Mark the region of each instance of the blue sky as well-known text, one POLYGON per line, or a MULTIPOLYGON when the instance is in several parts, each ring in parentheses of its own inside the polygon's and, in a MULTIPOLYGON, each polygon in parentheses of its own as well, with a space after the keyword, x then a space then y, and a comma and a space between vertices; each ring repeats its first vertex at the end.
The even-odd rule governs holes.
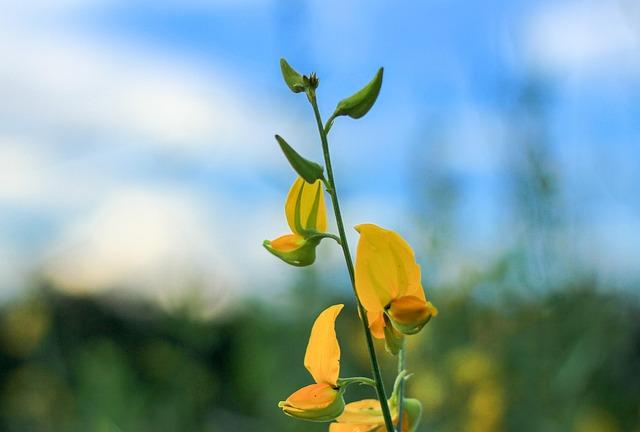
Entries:
MULTIPOLYGON (((424 218, 415 202, 415 179, 429 182, 429 173, 411 172, 417 161, 436 157, 429 164, 454 179, 462 193, 456 221, 462 233, 454 255, 462 265, 482 266, 478 256, 490 257, 509 247, 520 226, 508 213, 509 156, 514 144, 513 115, 521 88, 529 82, 544 83, 551 169, 562 181, 561 195, 568 208, 570 230, 559 234, 563 241, 577 244, 580 266, 599 266, 603 274, 621 275, 640 262, 638 206, 640 115, 640 10, 632 0, 501 1, 475 2, 436 0, 403 5, 370 2, 243 0, 141 2, 65 0, 54 5, 38 1, 6 2, 0 51, 9 66, 0 75, 0 92, 8 103, 0 111, 0 161, 4 160, 0 188, 0 277, 6 297, 21 291, 34 271, 82 291, 134 286, 144 294, 171 300, 191 276, 204 281, 206 294, 214 298, 225 292, 253 295, 264 286, 284 286, 292 273, 282 270, 258 246, 261 240, 280 234, 286 227, 281 215, 283 200, 292 177, 272 138, 277 131, 309 158, 321 159, 308 104, 302 96, 290 94, 279 77, 278 59, 283 55, 302 72, 316 71, 321 78, 320 106, 328 116, 337 101, 365 84, 381 64, 385 67, 385 81, 377 105, 362 121, 339 120, 332 131, 335 164, 348 218, 353 223, 369 220, 391 227, 417 242, 422 237, 410 228, 416 217, 424 218), (156 292, 160 280, 166 292, 156 292)), ((326 249, 326 269, 336 263, 326 249)))

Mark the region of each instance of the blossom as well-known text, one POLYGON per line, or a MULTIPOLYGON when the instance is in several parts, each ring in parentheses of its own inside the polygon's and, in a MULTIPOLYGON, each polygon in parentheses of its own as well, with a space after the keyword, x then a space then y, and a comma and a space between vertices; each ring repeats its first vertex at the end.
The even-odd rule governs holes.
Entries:
POLYGON ((387 345, 404 334, 416 334, 432 317, 437 315, 437 310, 426 298, 421 282, 420 266, 416 262, 413 251, 407 242, 398 234, 373 224, 362 224, 355 227, 360 234, 355 265, 355 279, 356 289, 359 299, 366 310, 370 328, 374 336, 378 338, 387 337, 387 345))
POLYGON ((304 387, 290 395, 285 401, 281 401, 278 405, 286 414, 300 419, 314 421, 331 421, 341 414, 345 406, 343 396, 344 388, 338 385, 340 366, 340 350, 335 331, 335 321, 344 305, 338 304, 325 309, 317 318, 312 328, 304 360, 305 367, 313 377, 315 383, 304 387))
MULTIPOLYGON (((385 432, 386 429, 379 401, 375 399, 366 399, 347 404, 342 414, 330 425, 329 432, 385 432)), ((421 413, 421 404, 415 399, 410 399, 406 398, 403 402, 402 432, 414 432, 419 424, 421 413)), ((392 398, 390 405, 392 410, 393 422, 397 423, 397 407, 392 398)))
POLYGON ((306 182, 299 176, 294 182, 288 194, 285 205, 285 215, 292 233, 281 236, 271 241, 265 240, 263 244, 267 250, 287 263, 297 266, 306 266, 312 264, 315 260, 315 249, 323 237, 327 227, 326 207, 322 187, 322 181, 318 180, 312 184, 306 182))

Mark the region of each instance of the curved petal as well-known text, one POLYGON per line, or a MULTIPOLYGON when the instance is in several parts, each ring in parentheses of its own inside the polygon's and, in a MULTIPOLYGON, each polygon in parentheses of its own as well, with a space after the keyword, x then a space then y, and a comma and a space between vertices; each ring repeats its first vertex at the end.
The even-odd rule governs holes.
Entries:
POLYGON ((301 177, 297 177, 288 193, 285 205, 285 213, 288 224, 293 233, 303 235, 306 230, 325 232, 327 228, 327 221, 326 208, 323 189, 321 179, 312 184, 306 183, 301 177))
POLYGON ((356 225, 356 229, 360 234, 357 249, 355 267, 355 281, 358 297, 367 311, 372 313, 382 311, 393 297, 392 287, 395 276, 395 270, 393 266, 389 250, 386 246, 386 236, 377 226, 370 224, 356 225))
POLYGON ((421 275, 420 268, 415 259, 415 255, 410 245, 400 235, 393 231, 389 230, 385 230, 389 240, 388 244, 396 266, 398 268, 397 277, 397 292, 396 297, 410 294, 424 298, 424 291, 421 284, 421 275))
POLYGON ((337 386, 337 381, 339 376, 340 364, 340 349, 335 330, 335 320, 342 309, 344 305, 338 304, 329 307, 319 314, 312 328, 304 360, 304 365, 311 374, 317 383, 326 383, 334 387, 337 386))
POLYGON ((409 294, 424 298, 424 292, 421 285, 419 265, 416 263, 413 251, 406 241, 396 233, 373 224, 362 224, 355 227, 360 234, 357 250, 355 269, 356 290, 361 301, 367 310, 372 312, 382 310, 394 299, 409 294))
POLYGON ((385 337, 384 332, 385 325, 384 318, 384 314, 379 311, 377 312, 367 312, 367 316, 369 324, 369 327, 373 336, 378 339, 381 339, 385 337))

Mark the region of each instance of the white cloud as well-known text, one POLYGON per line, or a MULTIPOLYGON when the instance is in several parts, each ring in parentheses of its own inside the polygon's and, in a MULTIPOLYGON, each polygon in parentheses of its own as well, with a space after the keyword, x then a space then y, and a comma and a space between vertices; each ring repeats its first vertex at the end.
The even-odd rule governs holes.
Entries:
POLYGON ((31 32, 12 34, 10 38, 0 39, 0 55, 3 59, 3 67, 0 71, 0 92, 6 96, 0 112, 0 122, 41 136, 56 137, 60 140, 79 135, 87 139, 118 146, 135 144, 156 151, 168 151, 188 157, 206 157, 208 162, 215 164, 243 161, 263 163, 276 160, 277 155, 271 146, 257 144, 269 142, 275 125, 286 126, 289 122, 271 106, 265 106, 228 73, 221 72, 178 57, 162 60, 162 54, 146 49, 84 39, 77 35, 61 33, 31 32))
MULTIPOLYGON (((233 195, 225 184, 208 184, 205 192, 183 179, 146 178, 135 173, 141 161, 185 159, 193 168, 252 171, 284 166, 271 138, 276 126, 295 136, 297 128, 278 107, 263 102, 266 98, 225 67, 200 63, 192 58, 78 30, 74 25, 74 13, 107 6, 109 1, 81 2, 69 0, 52 6, 36 1, 5 5, 7 12, 0 19, 3 31, 0 37, 0 94, 4 95, 0 110, 0 205, 13 209, 37 209, 38 218, 53 228, 32 255, 23 253, 34 248, 29 239, 13 237, 3 245, 2 255, 14 257, 22 264, 0 267, 0 283, 26 284, 27 271, 38 270, 43 256, 47 274, 69 289, 97 291, 124 287, 146 297, 172 299, 179 295, 194 277, 208 303, 220 306, 221 300, 255 293, 257 287, 277 291, 289 273, 272 270, 278 263, 261 249, 260 244, 281 217, 281 199, 274 200, 278 207, 264 206, 264 199, 249 203, 243 193, 233 195)), ((245 179, 242 187, 267 189, 257 175, 245 179)))
POLYGON ((626 2, 586 0, 571 0, 546 3, 531 19, 526 27, 525 40, 525 48, 535 66, 549 72, 560 74, 576 72, 586 74, 591 74, 604 71, 620 73, 627 71, 637 73, 640 63, 640 43, 637 22, 624 7, 626 2))
POLYGON ((221 236, 213 231, 214 222, 205 217, 206 213, 195 200, 182 191, 173 191, 146 189, 124 189, 113 193, 94 211, 79 223, 69 226, 53 249, 48 260, 47 273, 64 288, 80 292, 92 292, 115 288, 124 289, 136 289, 138 294, 143 294, 156 299, 175 299, 189 289, 188 283, 192 277, 202 278, 196 282, 203 284, 203 294, 224 293, 230 284, 235 284, 234 275, 238 273, 229 259, 222 255, 225 245, 221 236))

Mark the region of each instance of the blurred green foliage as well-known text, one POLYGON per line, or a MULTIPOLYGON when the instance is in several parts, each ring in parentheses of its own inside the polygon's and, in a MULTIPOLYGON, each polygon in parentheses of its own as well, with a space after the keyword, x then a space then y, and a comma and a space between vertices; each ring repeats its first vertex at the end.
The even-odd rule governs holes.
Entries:
MULTIPOLYGON (((326 430, 327 424, 302 424, 281 414, 276 402, 310 380, 301 362, 314 312, 330 302, 347 302, 347 311, 337 324, 343 352, 343 376, 368 373, 368 360, 362 335, 355 319, 355 308, 348 298, 328 298, 312 284, 302 284, 291 293, 290 305, 280 306, 252 303, 223 321, 198 321, 179 311, 170 313, 145 305, 115 305, 112 298, 71 298, 41 285, 27 300, 6 305, 1 312, 0 431, 267 431, 326 430)), ((640 431, 640 305, 625 294, 600 292, 591 280, 534 299, 509 296, 487 303, 476 297, 473 289, 484 277, 469 278, 469 289, 448 296, 446 287, 431 289, 431 296, 442 311, 419 336, 410 337, 409 369, 414 373, 407 392, 423 401, 425 412, 422 431, 640 431)), ((390 380, 393 375, 394 360, 384 352, 382 364, 390 380)), ((349 400, 369 394, 367 388, 348 393, 349 400)))

